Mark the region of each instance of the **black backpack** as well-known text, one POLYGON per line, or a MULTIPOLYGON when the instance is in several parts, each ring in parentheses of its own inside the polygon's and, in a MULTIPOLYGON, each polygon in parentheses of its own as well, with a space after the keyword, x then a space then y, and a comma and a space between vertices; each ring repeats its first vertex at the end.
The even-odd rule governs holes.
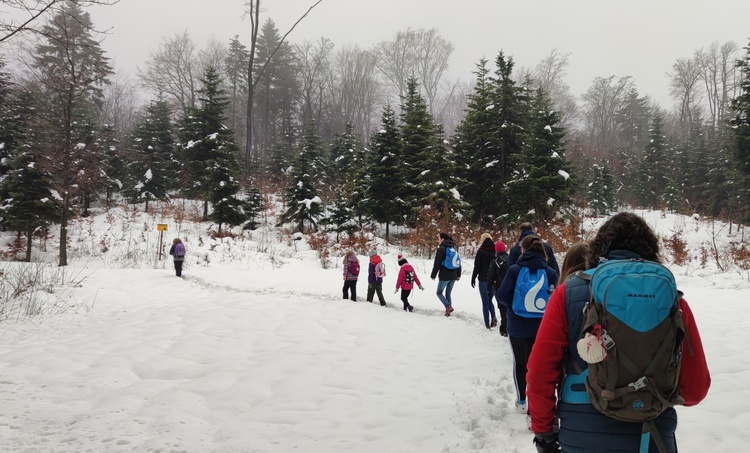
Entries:
POLYGON ((507 254, 498 256, 492 261, 491 265, 494 269, 495 278, 489 283, 493 284, 497 288, 499 288, 507 272, 508 266, 507 264, 508 256, 507 254))
POLYGON ((412 271, 406 271, 405 276, 405 283, 410 283, 408 284, 414 283, 414 272, 412 271))

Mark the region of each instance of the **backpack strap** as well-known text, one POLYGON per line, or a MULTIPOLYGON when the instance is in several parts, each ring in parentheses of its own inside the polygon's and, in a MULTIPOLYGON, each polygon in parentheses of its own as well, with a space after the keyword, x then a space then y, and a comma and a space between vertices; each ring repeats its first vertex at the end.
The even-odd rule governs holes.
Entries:
POLYGON ((650 420, 643 423, 639 453, 648 453, 649 449, 650 439, 653 439, 660 453, 669 453, 663 441, 653 420, 650 420))

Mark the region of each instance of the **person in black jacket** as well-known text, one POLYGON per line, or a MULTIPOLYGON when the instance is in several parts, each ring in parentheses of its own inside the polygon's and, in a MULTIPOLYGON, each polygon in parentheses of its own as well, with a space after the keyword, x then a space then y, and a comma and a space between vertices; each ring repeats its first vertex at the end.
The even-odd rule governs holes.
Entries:
POLYGON ((445 307, 445 316, 449 316, 454 310, 452 306, 451 292, 456 281, 460 280, 461 270, 460 264, 456 269, 450 269, 443 264, 446 257, 446 248, 456 248, 452 238, 442 231, 439 235, 441 242, 436 252, 433 267, 431 274, 431 279, 434 280, 438 277, 437 293, 438 298, 445 307))
MULTIPOLYGON (((490 293, 490 303, 492 303, 492 298, 500 287, 508 269, 507 259, 508 261, 508 255, 505 242, 499 241, 495 243, 495 258, 491 263, 488 272, 488 290, 490 293)), ((500 324, 499 328, 500 336, 508 337, 507 326, 507 307, 498 300, 497 301, 498 312, 500 313, 500 324)))
MULTIPOLYGON (((522 252, 521 247, 521 243, 525 237, 530 235, 539 236, 534 232, 532 224, 528 222, 524 222, 518 227, 521 231, 517 243, 512 246, 509 252, 508 261, 508 267, 509 267, 516 263, 522 252)), ((543 245, 547 258, 547 262, 552 269, 559 275, 560 273, 560 269, 553 250, 549 244, 543 241, 543 245)))
POLYGON ((475 289, 477 278, 479 281, 479 291, 482 303, 482 308, 485 326, 488 330, 497 326, 497 320, 491 294, 488 288, 488 272, 492 262, 495 257, 495 249, 494 242, 489 233, 484 233, 481 237, 482 242, 475 255, 474 266, 471 279, 471 286, 475 289))

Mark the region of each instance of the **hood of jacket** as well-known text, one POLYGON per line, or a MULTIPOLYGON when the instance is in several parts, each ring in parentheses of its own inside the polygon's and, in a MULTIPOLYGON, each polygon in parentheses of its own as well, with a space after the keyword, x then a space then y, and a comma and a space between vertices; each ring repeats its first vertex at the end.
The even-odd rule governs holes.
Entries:
POLYGON ((491 251, 493 255, 495 252, 495 245, 493 240, 489 238, 486 238, 482 243, 480 247, 480 249, 482 249, 490 251, 491 251))
POLYGON ((374 256, 370 258, 370 263, 373 264, 377 264, 383 261, 379 254, 374 256))
POLYGON ((533 235, 537 235, 535 231, 531 230, 525 230, 520 233, 517 243, 518 241, 519 245, 520 243, 526 236, 533 235))
POLYGON ((452 239, 445 239, 440 243, 440 247, 455 247, 454 243, 452 239))
POLYGON ((526 251, 519 257, 516 264, 533 269, 544 269, 548 264, 542 255, 537 252, 533 251, 526 251))

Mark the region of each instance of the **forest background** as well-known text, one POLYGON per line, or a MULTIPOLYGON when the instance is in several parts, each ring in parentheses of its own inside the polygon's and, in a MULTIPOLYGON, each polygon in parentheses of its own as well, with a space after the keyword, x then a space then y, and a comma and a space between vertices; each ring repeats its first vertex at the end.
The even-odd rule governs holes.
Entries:
POLYGON ((574 96, 565 80, 570 55, 555 49, 533 68, 516 68, 513 57, 499 50, 493 59, 477 61, 472 82, 450 82, 445 75, 454 46, 434 28, 406 29, 370 48, 335 44, 328 39, 294 42, 292 29, 279 30, 257 0, 244 2, 252 28, 251 42, 194 42, 189 31, 162 38, 134 79, 118 75, 101 46, 101 36, 84 7, 111 1, 50 2, 2 1, 3 8, 23 8, 40 14, 33 22, 3 21, 1 43, 5 56, 0 68, 0 188, 4 227, 19 232, 17 248, 30 260, 33 237, 44 237, 51 225, 60 225, 59 265, 67 264, 67 225, 72 216, 87 215, 92 205, 141 204, 146 212, 152 202, 187 198, 202 201, 201 219, 216 224, 215 235, 230 234, 225 226, 255 227, 263 210, 277 194, 284 202, 278 222, 293 231, 317 235, 321 250, 334 241, 357 242, 362 233, 383 224, 385 240, 404 243, 419 253, 429 253, 436 231, 449 231, 458 238, 478 229, 509 230, 525 220, 572 240, 583 212, 608 213, 624 205, 711 216, 741 223, 747 220, 750 165, 750 73, 747 49, 734 42, 708 43, 689 57, 676 59, 668 76, 674 105, 668 110, 640 92, 631 76, 595 77, 583 96, 574 96), (407 226, 392 235, 391 226, 407 226))

